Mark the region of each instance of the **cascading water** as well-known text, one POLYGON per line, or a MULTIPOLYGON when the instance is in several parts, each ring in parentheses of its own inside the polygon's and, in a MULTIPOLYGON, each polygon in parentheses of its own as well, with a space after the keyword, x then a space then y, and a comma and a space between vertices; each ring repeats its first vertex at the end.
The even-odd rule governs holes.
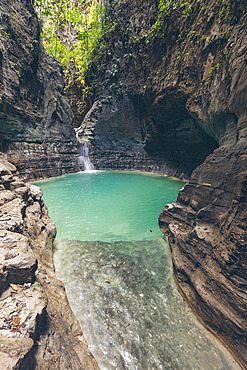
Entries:
POLYGON ((90 171, 94 170, 94 167, 92 163, 91 162, 89 155, 89 148, 86 143, 87 142, 80 142, 79 140, 79 166, 81 171, 90 171))

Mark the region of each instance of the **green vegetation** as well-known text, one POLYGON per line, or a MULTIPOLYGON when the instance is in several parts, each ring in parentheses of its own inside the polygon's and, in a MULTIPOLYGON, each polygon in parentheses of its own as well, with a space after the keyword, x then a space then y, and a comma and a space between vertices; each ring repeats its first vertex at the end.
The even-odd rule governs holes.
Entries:
POLYGON ((35 0, 35 6, 40 19, 42 23, 42 38, 47 52, 52 55, 61 63, 64 68, 66 81, 68 84, 71 76, 76 77, 84 86, 85 82, 85 75, 88 68, 94 57, 94 53, 97 47, 99 53, 104 45, 99 46, 99 41, 107 30, 108 31, 110 26, 106 24, 104 17, 105 9, 102 1, 96 0, 35 0))
POLYGON ((190 1, 190 0, 186 1, 182 0, 168 0, 170 1, 164 0, 159 0, 158 9, 159 11, 158 16, 148 35, 148 39, 152 38, 154 35, 159 33, 162 29, 162 22, 165 17, 166 16, 171 12, 175 10, 176 10, 183 15, 186 16, 191 12, 192 8, 190 1))

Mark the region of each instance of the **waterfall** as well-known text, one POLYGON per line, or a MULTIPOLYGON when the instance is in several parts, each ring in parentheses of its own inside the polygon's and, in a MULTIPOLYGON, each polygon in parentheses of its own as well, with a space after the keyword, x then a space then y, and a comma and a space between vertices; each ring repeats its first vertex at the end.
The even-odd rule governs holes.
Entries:
POLYGON ((87 142, 79 142, 79 167, 81 171, 89 171, 94 170, 94 167, 92 163, 91 162, 89 155, 89 148, 86 143, 87 142))

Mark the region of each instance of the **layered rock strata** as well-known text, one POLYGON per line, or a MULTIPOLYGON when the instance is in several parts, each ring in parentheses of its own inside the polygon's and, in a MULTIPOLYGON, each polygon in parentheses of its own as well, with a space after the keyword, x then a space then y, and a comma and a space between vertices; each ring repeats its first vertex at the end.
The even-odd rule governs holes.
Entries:
POLYGON ((41 27, 33 7, 31 0, 13 1, 3 0, 0 4, 0 150, 8 153, 11 162, 15 164, 23 177, 29 179, 60 175, 66 172, 74 172, 78 170, 78 151, 76 147, 76 139, 72 124, 73 114, 63 92, 64 84, 61 67, 55 59, 45 53, 40 37, 41 27))
MULTIPOLYGON (((114 29, 107 35, 105 52, 93 63, 87 77, 88 84, 96 86, 92 89, 94 102, 78 132, 81 139, 91 140, 95 163, 101 168, 151 170, 185 178, 215 150, 193 174, 190 182, 181 192, 176 203, 165 208, 160 217, 160 226, 170 240, 176 279, 185 297, 206 325, 219 334, 246 368, 246 360, 246 189, 247 128, 246 87, 247 76, 246 61, 246 0, 199 1, 191 0, 187 9, 177 6, 170 8, 165 16, 159 17, 158 0, 108 2, 107 16, 114 29)), ((1 239, 8 250, 2 247, 4 262, 0 276, 3 306, 1 344, 3 365, 27 368, 30 359, 36 363, 37 368, 49 368, 49 362, 55 368, 90 368, 96 365, 81 345, 81 332, 69 308, 61 285, 54 277, 50 245, 55 232, 37 188, 27 186, 16 177, 16 169, 5 162, 1 178, 1 239), (25 251, 17 265, 15 259, 25 251), (19 348, 20 337, 24 347, 19 348), (56 353, 62 353, 61 361, 56 353), (41 285, 31 284, 37 280, 41 285)), ((75 134, 71 127, 72 115, 64 96, 61 69, 55 60, 44 53, 40 40, 40 27, 30 0, 12 1, 2 0, 0 6, 0 149, 5 151, 26 178, 45 177, 78 170, 75 134)))
POLYGON ((189 183, 181 190, 175 203, 166 206, 159 218, 159 222, 161 229, 168 238, 172 251, 172 256, 175 276, 181 292, 195 312, 199 315, 208 328, 216 332, 237 357, 245 369, 247 362, 247 316, 246 312, 247 302, 247 174, 247 142, 239 142, 236 146, 220 147, 199 167, 195 170, 189 183))
POLYGON ((188 8, 180 7, 180 3, 170 7, 163 16, 156 0, 145 0, 135 2, 125 1, 114 3, 108 2, 106 17, 111 22, 113 30, 105 37, 106 49, 92 65, 86 78, 93 95, 93 105, 86 115, 78 131, 80 138, 91 142, 93 149, 91 153, 97 168, 150 170, 179 177, 189 178, 193 170, 216 148, 225 143, 236 142, 238 135, 238 115, 234 107, 234 101, 240 99, 244 102, 244 96, 238 96, 238 82, 244 80, 246 47, 246 8, 243 0, 237 1, 209 1, 199 2, 195 0, 186 3, 188 8))
POLYGON ((107 15, 114 22, 114 30, 107 40, 108 46, 107 52, 93 65, 87 81, 94 83, 94 104, 83 120, 78 134, 91 140, 93 148, 92 155, 101 168, 125 168, 146 169, 186 178, 192 174, 190 182, 179 194, 177 202, 166 207, 160 217, 160 225, 163 232, 168 236, 171 247, 175 274, 179 287, 191 306, 207 326, 217 333, 238 358, 245 369, 247 365, 246 340, 247 335, 246 300, 247 275, 246 256, 247 234, 246 200, 247 116, 247 69, 246 65, 247 45, 247 14, 245 0, 213 1, 207 0, 203 2, 194 0, 186 3, 175 2, 163 15, 157 1, 139 1, 135 2, 125 1, 110 4, 107 15))
MULTIPOLYGON (((167 130, 163 135, 163 143, 160 143, 157 138, 152 137, 154 133, 145 132, 147 129, 144 122, 152 117, 144 117, 140 119, 140 111, 143 107, 137 107, 131 97, 127 95, 121 96, 99 96, 89 111, 86 115, 80 128, 77 129, 78 137, 82 140, 90 141, 91 147, 91 157, 97 169, 110 169, 114 170, 118 169, 137 170, 153 172, 169 175, 184 179, 188 179, 193 169, 199 165, 205 159, 205 155, 209 153, 213 148, 217 146, 213 139, 209 137, 198 125, 192 118, 188 119, 188 117, 178 126, 174 123, 174 127, 170 131, 170 127, 173 123, 169 121, 169 127, 163 128, 163 131, 167 130), (148 140, 153 140, 153 146, 147 143, 148 140)), ((150 109, 152 109, 152 102, 142 102, 146 105, 150 104, 150 109)), ((156 133, 160 140, 162 135, 158 133, 156 133)))
POLYGON ((97 363, 89 352, 80 327, 68 303, 63 284, 55 277, 52 253, 52 245, 56 232, 55 226, 48 216, 47 209, 42 199, 42 192, 37 186, 25 184, 19 176, 15 166, 9 163, 4 156, 0 155, 0 280, 0 369, 7 369, 92 369, 98 369, 97 363))

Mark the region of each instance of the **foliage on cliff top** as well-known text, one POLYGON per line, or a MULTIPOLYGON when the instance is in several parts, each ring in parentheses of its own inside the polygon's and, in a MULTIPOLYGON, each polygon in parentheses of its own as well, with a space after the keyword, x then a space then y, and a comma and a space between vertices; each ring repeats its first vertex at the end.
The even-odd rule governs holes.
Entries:
MULTIPOLYGON (((114 24, 110 23, 105 17, 106 5, 106 0, 34 0, 36 10, 42 23, 42 37, 44 45, 48 53, 54 56, 64 67, 65 77, 68 82, 70 75, 77 76, 75 77, 85 85, 85 75, 92 61, 99 56, 106 45, 103 43, 104 36, 114 29, 114 24)), ((160 0, 155 4, 158 4, 158 16, 154 24, 149 33, 149 37, 151 37, 160 30, 161 20, 169 12, 179 8, 185 13, 190 12, 190 0, 186 1, 182 0, 160 0)), ((139 9, 139 0, 135 0, 136 5, 139 9)), ((116 0, 113 5, 110 1, 109 3, 111 7, 117 4, 116 0)))
POLYGON ((44 45, 48 53, 54 56, 64 67, 65 77, 68 83, 70 75, 75 76, 83 85, 85 82, 85 75, 88 67, 93 59, 94 52, 101 38, 107 27, 104 18, 105 7, 103 2, 99 0, 35 0, 35 6, 40 19, 42 23, 42 37, 44 45))
MULTIPOLYGON (((148 63, 150 67, 148 79, 142 82, 144 87, 152 84, 152 76, 159 75, 159 81, 164 84, 170 80, 173 73, 179 78, 180 71, 187 62, 193 64, 193 52, 194 48, 224 47, 231 30, 231 23, 238 22, 233 17, 238 17, 240 5, 247 0, 201 0, 134 0, 35 0, 36 9, 43 24, 42 36, 47 51, 58 59, 64 67, 66 86, 66 93, 69 98, 75 116, 79 116, 75 125, 80 123, 93 101, 93 94, 104 93, 113 90, 120 93, 129 90, 131 83, 134 88, 137 84, 137 72, 143 64, 143 70, 147 70, 148 63), (220 30, 212 34, 207 22, 214 13, 220 30), (172 71, 168 72, 165 64, 170 61, 171 51, 176 48, 177 52, 172 71), (129 70, 133 70, 133 77, 130 83, 129 70), (223 41, 220 35, 225 33, 227 28, 227 35, 223 41)), ((213 72, 219 63, 218 59, 211 68, 213 72)))

